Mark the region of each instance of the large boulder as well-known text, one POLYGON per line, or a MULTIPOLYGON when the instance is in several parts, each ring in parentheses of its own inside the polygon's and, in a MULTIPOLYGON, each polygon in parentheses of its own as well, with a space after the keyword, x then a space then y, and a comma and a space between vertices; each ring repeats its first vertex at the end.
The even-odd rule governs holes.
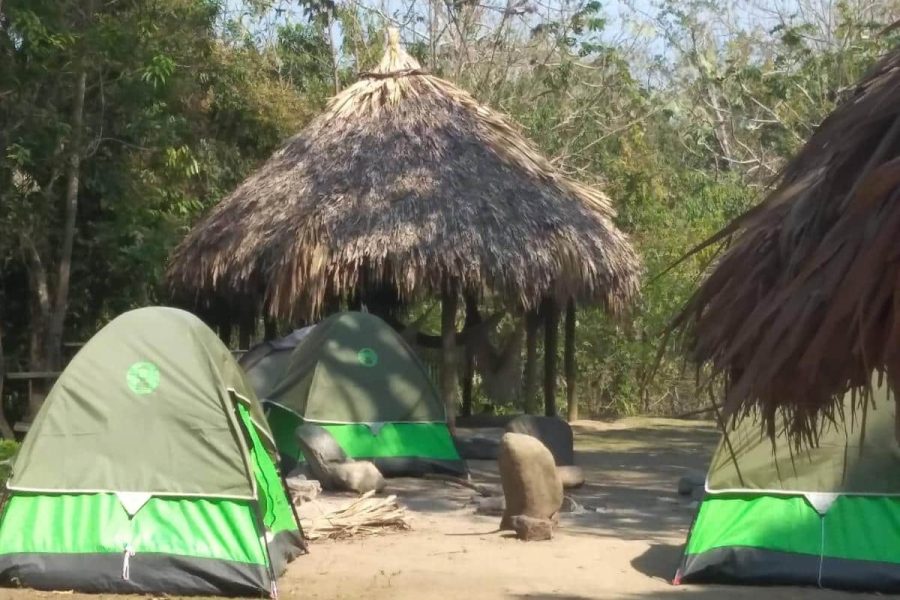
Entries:
POLYGON ((320 426, 312 424, 304 424, 296 429, 295 434, 297 442, 306 460, 307 469, 312 478, 319 481, 323 489, 337 491, 351 491, 362 493, 374 490, 381 491, 386 484, 382 474, 373 463, 366 461, 354 461, 349 459, 336 441, 327 430, 320 426))
POLYGON ((499 439, 489 437, 485 435, 458 430, 453 437, 454 443, 461 458, 468 460, 497 460, 499 452, 499 439))
POLYGON ((506 433, 501 440, 500 452, 498 462, 506 504, 500 527, 507 530, 512 528, 511 517, 521 515, 539 519, 550 519, 556 523, 563 499, 563 487, 551 453, 541 441, 529 435, 514 433, 506 433))
POLYGON ((568 423, 559 418, 531 415, 521 415, 510 421, 505 430, 509 432, 529 435, 538 439, 549 449, 553 456, 556 465, 574 465, 574 438, 572 430, 568 423))
POLYGON ((353 461, 344 463, 332 463, 328 465, 328 472, 330 489, 363 493, 371 491, 382 491, 386 486, 386 482, 382 474, 372 462, 366 461, 353 461))

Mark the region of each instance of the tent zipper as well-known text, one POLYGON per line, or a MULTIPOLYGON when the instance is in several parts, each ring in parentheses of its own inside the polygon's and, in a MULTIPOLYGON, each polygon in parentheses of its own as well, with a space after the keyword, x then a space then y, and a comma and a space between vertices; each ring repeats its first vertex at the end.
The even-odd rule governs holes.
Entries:
POLYGON ((129 543, 124 546, 124 554, 122 570, 122 579, 126 581, 130 581, 130 558, 134 556, 135 554, 129 543))

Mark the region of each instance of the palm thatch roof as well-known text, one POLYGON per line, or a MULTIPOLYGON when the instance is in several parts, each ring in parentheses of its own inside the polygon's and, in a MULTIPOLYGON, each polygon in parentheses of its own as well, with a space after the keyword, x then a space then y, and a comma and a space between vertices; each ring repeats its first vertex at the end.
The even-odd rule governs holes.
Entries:
POLYGON ((726 409, 734 415, 756 407, 771 430, 777 411, 785 412, 794 434, 813 442, 819 417, 838 418, 840 396, 855 389, 867 407, 872 370, 884 371, 894 383, 900 376, 900 52, 898 48, 877 63, 822 123, 796 157, 787 164, 773 192, 762 203, 726 227, 715 239, 734 235, 736 239, 675 321, 684 329, 693 357, 727 379, 726 409))
POLYGON ((548 296, 602 303, 614 311, 623 307, 637 291, 639 263, 625 235, 615 228, 610 200, 600 191, 563 177, 508 120, 481 104, 463 90, 423 71, 418 63, 399 46, 395 33, 379 66, 331 100, 325 110, 201 220, 174 251, 166 278, 175 295, 197 299, 246 296, 265 306, 270 315, 286 318, 314 317, 329 298, 348 298, 365 288, 390 288, 403 299, 440 292, 448 285, 457 290, 488 291, 513 306, 532 307, 548 296))

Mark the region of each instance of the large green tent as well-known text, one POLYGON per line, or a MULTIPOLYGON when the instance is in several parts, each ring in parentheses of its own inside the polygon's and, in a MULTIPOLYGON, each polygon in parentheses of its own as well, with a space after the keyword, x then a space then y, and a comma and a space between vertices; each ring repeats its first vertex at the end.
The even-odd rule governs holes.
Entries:
POLYGON ((709 468, 706 485, 707 496, 701 503, 689 535, 682 563, 675 577, 676 582, 716 582, 758 584, 791 584, 900 593, 900 454, 895 436, 896 405, 887 385, 873 384, 875 404, 852 411, 853 395, 845 397, 843 417, 822 426, 817 447, 798 448, 790 441, 779 422, 774 447, 755 418, 746 418, 724 436, 709 468))
POLYGON ((259 403, 236 362, 216 335, 192 314, 169 308, 147 308, 125 313, 103 328, 74 358, 49 393, 15 460, 0 520, 0 583, 44 589, 118 593, 275 596, 275 579, 303 548, 302 536, 275 464, 278 455, 259 403))
POLYGON ((350 458, 372 460, 386 476, 417 475, 428 472, 462 473, 465 469, 446 424, 445 412, 427 371, 400 335, 375 315, 357 312, 343 312, 328 317, 304 335, 286 360, 276 352, 269 354, 285 365, 283 369, 267 368, 265 357, 242 362, 254 387, 260 392, 280 452, 288 460, 302 461, 302 455, 296 441, 295 430, 302 423, 316 423, 327 429, 350 458))

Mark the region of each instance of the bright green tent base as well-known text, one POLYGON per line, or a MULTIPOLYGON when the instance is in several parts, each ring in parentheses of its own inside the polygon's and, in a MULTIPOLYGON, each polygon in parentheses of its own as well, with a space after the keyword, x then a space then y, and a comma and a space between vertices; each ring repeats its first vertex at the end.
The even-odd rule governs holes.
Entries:
POLYGON ((676 579, 681 582, 723 582, 761 584, 781 583, 889 591, 900 591, 900 498, 881 496, 839 496, 822 517, 804 496, 789 496, 740 493, 709 496, 701 504, 687 544, 683 563, 676 579))
POLYGON ((126 544, 136 553, 158 553, 250 563, 267 566, 266 552, 257 533, 257 518, 250 501, 229 500, 152 498, 131 519, 115 494, 76 494, 44 495, 16 494, 9 499, 5 510, 4 521, 17 523, 17 527, 0 527, 0 555, 24 553, 110 553, 121 557, 126 544))
MULTIPOLYGON (((342 424, 316 423, 328 430, 349 458, 360 460, 394 459, 416 459, 455 466, 452 470, 463 470, 462 462, 446 424, 417 422, 413 423, 385 423, 375 435, 369 425, 360 423, 342 424)), ((304 460, 296 440, 295 431, 305 421, 294 413, 279 406, 267 403, 268 420, 278 447, 283 457, 291 457, 300 463, 304 460)))

